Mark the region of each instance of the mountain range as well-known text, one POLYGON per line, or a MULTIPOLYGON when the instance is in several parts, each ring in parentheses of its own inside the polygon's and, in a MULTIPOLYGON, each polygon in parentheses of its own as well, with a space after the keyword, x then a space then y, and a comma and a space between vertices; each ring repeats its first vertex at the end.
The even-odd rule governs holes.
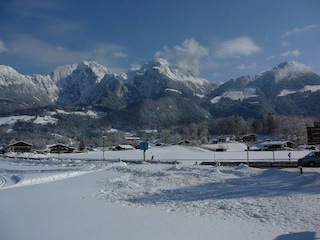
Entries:
POLYGON ((50 75, 24 75, 19 73, 11 67, 0 65, 0 116, 8 116, 14 113, 27 113, 31 111, 35 112, 50 108, 94 109, 104 115, 104 120, 118 126, 122 125, 140 127, 165 127, 174 124, 180 124, 196 122, 208 119, 237 115, 247 118, 261 118, 269 113, 284 115, 299 115, 320 117, 320 108, 317 103, 320 102, 320 76, 301 63, 295 62, 284 62, 271 69, 253 76, 243 76, 223 83, 211 82, 205 79, 186 74, 174 68, 164 59, 159 58, 150 61, 137 70, 124 73, 114 73, 98 63, 86 61, 80 63, 57 67, 50 75))

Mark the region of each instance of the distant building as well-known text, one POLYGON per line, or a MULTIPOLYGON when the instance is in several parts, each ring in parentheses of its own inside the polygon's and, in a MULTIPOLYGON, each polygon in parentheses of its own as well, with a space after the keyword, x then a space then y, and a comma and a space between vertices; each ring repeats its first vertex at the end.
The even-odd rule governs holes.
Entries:
POLYGON ((243 135, 242 137, 242 141, 245 142, 256 142, 257 140, 257 134, 250 133, 250 134, 243 135))
POLYGON ((267 151, 273 151, 282 150, 291 149, 295 147, 295 143, 290 141, 268 141, 261 143, 262 148, 263 146, 262 150, 267 151))
POLYGON ((126 135, 125 140, 130 141, 140 141, 140 137, 132 136, 127 136, 126 135))
POLYGON ((177 144, 182 145, 190 145, 191 143, 191 141, 187 140, 182 140, 177 144))
POLYGON ((114 147, 113 148, 114 151, 127 150, 134 150, 135 148, 133 146, 129 145, 118 145, 114 147))
POLYGON ((7 146, 6 149, 7 152, 30 152, 33 146, 32 144, 22 141, 18 141, 18 142, 13 143, 7 146))
POLYGON ((71 147, 64 144, 54 144, 56 145, 52 145, 48 147, 50 153, 72 153, 75 149, 71 147))
POLYGON ((231 142, 236 140, 236 136, 234 135, 221 135, 216 137, 217 143, 224 143, 231 142))

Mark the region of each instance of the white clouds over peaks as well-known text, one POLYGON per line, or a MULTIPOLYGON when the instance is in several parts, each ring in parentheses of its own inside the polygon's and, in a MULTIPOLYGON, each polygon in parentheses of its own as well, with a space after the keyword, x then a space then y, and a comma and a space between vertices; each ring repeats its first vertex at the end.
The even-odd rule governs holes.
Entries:
POLYGON ((300 63, 292 61, 293 62, 290 62, 282 68, 280 68, 276 69, 275 74, 275 79, 277 82, 281 81, 281 80, 289 77, 289 76, 304 72, 302 73, 311 71, 311 69, 310 67, 300 63))
POLYGON ((219 45, 215 52, 216 57, 221 58, 232 58, 244 56, 249 56, 253 54, 261 52, 261 48, 254 43, 251 38, 247 37, 239 37, 234 39, 230 40, 224 42, 219 45))
POLYGON ((201 59, 208 55, 208 50, 204 47, 199 44, 194 38, 190 38, 183 41, 181 45, 176 46, 171 49, 165 46, 164 51, 160 52, 156 52, 154 58, 162 58, 167 59, 170 64, 184 73, 189 74, 193 76, 199 76, 200 72, 201 64, 201 59))

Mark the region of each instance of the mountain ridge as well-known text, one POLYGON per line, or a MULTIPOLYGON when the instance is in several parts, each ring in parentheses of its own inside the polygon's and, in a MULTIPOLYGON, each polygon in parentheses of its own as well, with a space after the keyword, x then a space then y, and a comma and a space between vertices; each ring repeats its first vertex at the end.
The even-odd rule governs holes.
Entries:
POLYGON ((150 108, 160 104, 162 112, 160 125, 166 122, 173 122, 178 119, 182 123, 191 119, 197 121, 237 114, 244 117, 262 118, 266 113, 271 112, 286 114, 299 114, 320 117, 320 111, 313 111, 309 105, 317 98, 320 91, 320 76, 314 73, 304 64, 296 62, 287 62, 281 63, 271 69, 253 76, 244 76, 230 80, 222 84, 214 83, 202 78, 183 73, 171 66, 167 60, 158 58, 150 61, 137 70, 124 73, 113 73, 106 67, 96 62, 89 61, 57 67, 48 75, 22 75, 10 66, 0 65, 0 91, 1 97, 0 102, 4 107, 0 110, 0 114, 8 114, 12 111, 16 111, 54 106, 92 107, 107 113, 106 121, 121 120, 120 116, 125 116, 135 114, 139 115, 137 122, 148 122, 152 124, 154 111, 139 110, 135 106, 150 108), (175 108, 177 112, 173 114, 172 107, 180 104, 181 108, 175 108), (193 106, 191 111, 188 105, 193 106), (282 106, 287 106, 284 110, 282 106))

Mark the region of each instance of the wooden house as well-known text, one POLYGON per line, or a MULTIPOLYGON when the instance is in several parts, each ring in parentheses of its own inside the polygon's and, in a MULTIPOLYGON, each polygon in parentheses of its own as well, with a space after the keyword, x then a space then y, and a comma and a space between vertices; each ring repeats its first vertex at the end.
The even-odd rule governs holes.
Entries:
POLYGON ((262 143, 261 144, 263 148, 262 150, 269 151, 287 150, 290 149, 294 148, 295 145, 296 144, 290 141, 267 141, 262 143))
POLYGON ((13 143, 7 146, 6 151, 8 152, 12 151, 10 152, 30 152, 33 146, 33 145, 24 141, 19 141, 14 143, 13 143))
POLYGON ((247 134, 242 136, 242 141, 245 142, 256 142, 257 140, 257 134, 250 133, 252 134, 247 134))
POLYGON ((50 153, 72 153, 75 149, 71 147, 64 144, 54 144, 56 145, 52 145, 48 147, 50 153))
POLYGON ((129 150, 134 150, 135 148, 133 146, 129 145, 118 145, 113 148, 114 151, 129 150))

